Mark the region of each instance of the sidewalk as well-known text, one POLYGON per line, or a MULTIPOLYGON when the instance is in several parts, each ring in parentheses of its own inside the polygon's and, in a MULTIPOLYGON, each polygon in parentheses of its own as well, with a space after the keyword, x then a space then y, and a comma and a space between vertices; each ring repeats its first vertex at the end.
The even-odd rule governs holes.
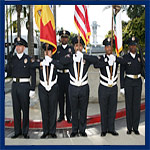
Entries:
MULTIPOLYGON (((5 138, 5 145, 58 145, 56 146, 61 145, 145 145, 145 122, 141 123, 139 127, 140 135, 138 135, 138 136, 133 133, 131 135, 127 135, 126 132, 126 127, 124 127, 119 130, 116 131, 119 132, 119 136, 115 137, 109 134, 106 135, 106 137, 101 137, 100 134, 96 134, 91 136, 90 137, 89 132, 87 129, 86 131, 88 135, 88 137, 86 138, 82 137, 68 138, 47 139, 39 139, 41 138, 35 139, 17 139, 5 138)), ((41 148, 42 150, 42 147, 41 148)))

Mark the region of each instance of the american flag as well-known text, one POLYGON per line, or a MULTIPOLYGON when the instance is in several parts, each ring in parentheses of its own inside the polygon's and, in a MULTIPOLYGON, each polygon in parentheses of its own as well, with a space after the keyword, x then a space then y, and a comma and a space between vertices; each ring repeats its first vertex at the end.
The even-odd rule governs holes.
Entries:
POLYGON ((74 22, 79 34, 80 34, 85 44, 86 47, 87 45, 88 44, 90 40, 90 36, 91 34, 89 22, 88 15, 87 6, 85 5, 75 5, 74 21, 74 22))

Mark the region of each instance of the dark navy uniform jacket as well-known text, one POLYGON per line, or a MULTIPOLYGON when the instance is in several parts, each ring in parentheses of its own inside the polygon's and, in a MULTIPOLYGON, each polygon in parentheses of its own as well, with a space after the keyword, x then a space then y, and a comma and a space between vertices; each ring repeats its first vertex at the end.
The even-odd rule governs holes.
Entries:
MULTIPOLYGON (((113 65, 112 68, 112 73, 114 69, 114 72, 115 70, 114 77, 116 77, 114 81, 115 82, 117 82, 118 77, 117 79, 116 75, 117 76, 118 65, 120 64, 124 64, 125 62, 125 60, 121 57, 117 57, 116 55, 116 59, 115 63, 116 61, 116 66, 113 65)), ((108 76, 106 68, 108 65, 106 67, 102 67, 99 63, 98 63, 94 64, 95 69, 96 68, 100 68, 100 71, 103 76, 107 78, 108 78, 108 76)), ((108 62, 109 59, 107 55, 105 54, 106 55, 102 55, 98 57, 102 59, 100 60, 103 62, 108 62)), ((107 81, 105 80, 103 80, 105 79, 100 76, 100 80, 102 80, 102 81, 107 83, 107 81)), ((109 66, 109 70, 110 72, 110 68, 109 66)))
POLYGON ((72 55, 73 53, 74 55, 75 51, 73 47, 69 45, 67 45, 67 47, 65 49, 61 46, 63 45, 59 45, 57 48, 57 50, 55 54, 53 56, 54 59, 59 60, 61 59, 59 58, 66 56, 68 54, 72 55))
POLYGON ((34 90, 36 85, 36 72, 34 68, 33 67, 33 62, 31 61, 31 57, 29 55, 23 54, 22 58, 20 59, 18 58, 16 54, 12 57, 12 58, 10 62, 9 61, 6 67, 7 75, 7 77, 18 78, 30 78, 31 76, 31 90, 34 90))
MULTIPOLYGON (((124 88, 124 83, 125 77, 124 75, 125 73, 129 75, 136 75, 141 74, 145 79, 145 75, 143 71, 143 67, 140 55, 136 53, 136 54, 135 58, 132 57, 130 53, 126 54, 123 56, 124 61, 125 61, 127 62, 123 65, 121 65, 120 72, 120 76, 121 88, 124 88)), ((132 78, 131 80, 133 80, 132 78)))
MULTIPOLYGON (((83 59, 84 65, 82 77, 83 78, 87 72, 89 67, 91 64, 95 64, 95 63, 102 67, 106 66, 108 64, 98 59, 97 56, 95 56, 83 55, 83 59)), ((73 56, 68 54, 69 55, 65 55, 67 56, 61 58, 60 60, 60 64, 61 62, 66 68, 67 70, 68 68, 70 73, 74 78, 75 76, 73 61, 73 56)), ((78 63, 76 63, 77 68, 78 70, 78 63)), ((84 80, 87 80, 88 76, 87 78, 84 80)))

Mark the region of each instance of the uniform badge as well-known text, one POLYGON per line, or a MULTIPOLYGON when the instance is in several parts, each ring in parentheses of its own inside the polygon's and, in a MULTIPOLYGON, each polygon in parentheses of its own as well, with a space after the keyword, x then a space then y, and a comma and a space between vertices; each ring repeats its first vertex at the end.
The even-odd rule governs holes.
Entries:
POLYGON ((28 61, 27 58, 25 58, 24 61, 25 65, 28 61))
POLYGON ((138 61, 141 62, 141 60, 138 56, 138 61))
POLYGON ((70 47, 68 50, 69 54, 70 53, 72 52, 70 47))
POLYGON ((126 63, 129 65, 131 65, 131 62, 126 63))

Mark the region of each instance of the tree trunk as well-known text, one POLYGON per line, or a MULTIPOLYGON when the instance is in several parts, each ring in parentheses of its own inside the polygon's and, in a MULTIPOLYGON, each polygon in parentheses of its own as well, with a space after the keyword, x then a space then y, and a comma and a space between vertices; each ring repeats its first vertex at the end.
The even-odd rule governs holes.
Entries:
POLYGON ((34 57, 34 42, 33 27, 33 5, 30 5, 29 8, 29 20, 28 35, 28 54, 32 57, 34 57))
POLYGON ((8 31, 9 33, 8 24, 8 6, 6 4, 6 25, 7 31, 6 29, 7 35, 7 57, 9 53, 9 37, 8 33, 9 35, 8 31))
POLYGON ((56 5, 53 5, 53 9, 55 22, 55 31, 56 29, 56 5))
POLYGON ((17 36, 20 37, 21 37, 21 27, 20 18, 20 14, 22 9, 22 5, 16 5, 17 17, 17 36))
POLYGON ((12 50, 12 45, 13 41, 12 36, 12 13, 11 4, 10 6, 10 26, 11 38, 11 48, 12 50))

